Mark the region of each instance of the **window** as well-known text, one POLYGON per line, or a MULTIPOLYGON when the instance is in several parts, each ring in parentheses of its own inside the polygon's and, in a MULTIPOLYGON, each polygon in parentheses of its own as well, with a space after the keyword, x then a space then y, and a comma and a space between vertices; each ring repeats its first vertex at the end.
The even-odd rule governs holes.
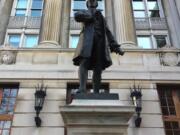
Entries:
POLYGON ((138 36, 137 39, 139 48, 140 47, 141 47, 145 49, 151 49, 152 48, 152 44, 150 36, 138 36))
MULTIPOLYGON (((72 0, 72 4, 71 11, 72 9, 71 14, 71 16, 73 16, 75 12, 82 10, 83 10, 87 9, 86 4, 86 0, 72 0)), ((104 0, 98 0, 98 5, 97 9, 98 9, 104 14, 105 5, 104 4, 104 0)))
POLYGON ((136 18, 145 18, 146 16, 145 10, 145 6, 143 0, 133 0, 133 3, 134 15, 136 18))
POLYGON ((17 0, 17 3, 15 11, 15 16, 29 16, 38 17, 42 15, 43 4, 43 0, 17 0))
POLYGON ((10 33, 9 38, 9 44, 14 47, 17 48, 19 47, 21 35, 17 35, 13 34, 11 35, 10 33))
POLYGON ((36 35, 25 35, 25 38, 24 47, 30 48, 35 47, 38 43, 38 36, 36 35))
POLYGON ((180 86, 161 86, 161 85, 156 88, 158 88, 158 92, 161 105, 162 114, 163 116, 164 124, 166 135, 179 135, 180 133, 180 86))
POLYGON ((18 0, 17 3, 16 9, 15 16, 25 16, 27 7, 27 2, 29 1, 25 0, 18 0))
POLYGON ((79 35, 77 33, 76 35, 74 34, 70 36, 70 46, 68 47, 72 48, 76 48, 78 43, 79 37, 79 35))
POLYGON ((162 6, 158 4, 160 4, 160 0, 133 0, 133 1, 132 5, 133 3, 134 16, 135 18, 139 18, 154 17, 159 17, 161 16, 160 13, 161 15, 160 10, 160 6, 162 6))
POLYGON ((13 118, 14 111, 16 102, 16 98, 18 93, 18 86, 16 85, 10 85, 8 86, 0 86, 0 102, 1 100, 0 105, 0 135, 10 135, 10 131, 13 118))
POLYGON ((43 5, 43 1, 41 0, 34 0, 32 1, 31 12, 31 16, 32 16, 36 17, 41 16, 42 12, 43 5))
POLYGON ((17 48, 21 47, 30 48, 35 47, 38 43, 38 35, 26 34, 9 34, 9 40, 8 42, 12 47, 17 48))
POLYGON ((160 14, 158 2, 157 0, 149 0, 147 1, 148 5, 147 3, 149 12, 148 13, 149 17, 160 17, 160 14))
POLYGON ((45 0, 14 0, 14 2, 11 15, 13 16, 11 18, 10 16, 8 27, 6 34, 5 44, 9 44, 13 47, 17 48, 22 47, 26 47, 28 48, 36 46, 38 43, 38 36, 40 29, 42 12, 43 6, 43 1, 45 0))
POLYGON ((155 36, 157 47, 157 48, 161 48, 167 45, 167 36, 163 35, 157 35, 155 36))
POLYGON ((144 49, 149 49, 162 48, 166 46, 168 44, 169 44, 168 36, 166 35, 155 35, 151 34, 153 35, 137 35, 137 38, 138 46, 144 49))

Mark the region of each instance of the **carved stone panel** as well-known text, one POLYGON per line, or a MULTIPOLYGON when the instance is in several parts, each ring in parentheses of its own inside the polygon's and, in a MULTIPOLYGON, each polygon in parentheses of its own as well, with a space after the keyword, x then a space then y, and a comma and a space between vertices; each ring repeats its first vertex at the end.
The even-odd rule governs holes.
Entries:
POLYGON ((162 65, 167 66, 180 66, 180 53, 168 52, 166 53, 160 53, 160 60, 162 65))
POLYGON ((16 53, 11 51, 3 51, 1 52, 0 53, 0 64, 4 64, 9 65, 14 64, 16 61, 16 53))

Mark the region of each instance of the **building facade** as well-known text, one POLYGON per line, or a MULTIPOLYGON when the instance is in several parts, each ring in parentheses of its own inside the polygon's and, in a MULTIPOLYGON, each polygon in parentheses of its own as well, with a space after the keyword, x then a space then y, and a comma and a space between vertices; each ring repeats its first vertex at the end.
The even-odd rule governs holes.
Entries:
MULTIPOLYGON (((67 135, 66 128, 59 107, 66 105, 69 101, 68 97, 69 90, 77 89, 78 81, 78 68, 72 64, 72 59, 79 36, 82 27, 80 23, 76 23, 73 17, 75 12, 86 8, 85 0, 0 0, 0 104, 0 135, 51 135, 67 135), (37 128, 34 121, 36 114, 34 107, 34 95, 36 86, 43 83, 47 88, 47 94, 41 115, 42 123, 41 128, 37 128)), ((142 120, 141 125, 138 129, 134 123, 134 115, 128 123, 128 135, 180 135, 180 37, 180 0, 98 0, 99 5, 98 8, 102 12, 105 17, 110 29, 113 33, 119 44, 121 44, 125 51, 125 56, 118 56, 112 53, 113 65, 103 72, 103 82, 105 90, 107 89, 110 93, 118 93, 120 102, 126 105, 132 105, 130 94, 130 88, 134 85, 142 87, 142 110, 141 114, 142 120)), ((89 72, 88 77, 92 78, 92 72, 89 72)), ((90 79, 88 89, 92 88, 90 79)))

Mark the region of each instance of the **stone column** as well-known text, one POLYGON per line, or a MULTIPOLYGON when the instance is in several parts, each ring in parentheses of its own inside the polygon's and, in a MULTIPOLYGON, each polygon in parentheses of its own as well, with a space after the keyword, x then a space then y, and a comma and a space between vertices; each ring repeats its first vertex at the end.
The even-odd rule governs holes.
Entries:
POLYGON ((105 12, 106 20, 110 30, 112 30, 110 31, 114 33, 113 19, 113 8, 112 1, 114 0, 106 0, 105 3, 105 12))
POLYGON ((44 45, 44 44, 49 46, 50 45, 59 45, 60 42, 59 41, 61 26, 61 18, 62 4, 62 0, 45 0, 44 10, 43 14, 41 30, 40 35, 41 33, 40 40, 40 45, 44 45))
POLYGON ((178 10, 179 16, 180 18, 180 0, 175 0, 176 5, 178 10))
POLYGON ((172 46, 177 47, 175 48, 180 48, 180 18, 178 12, 178 10, 176 6, 177 6, 175 2, 175 0, 163 0, 163 5, 165 10, 163 11, 165 11, 165 15, 167 20, 169 30, 169 34, 171 39, 172 46))
POLYGON ((0 45, 2 45, 4 41, 6 31, 10 15, 13 3, 13 0, 0 0, 0 15, 1 19, 0 24, 0 45))
POLYGON ((71 4, 72 0, 64 0, 63 7, 64 7, 63 10, 62 18, 63 16, 62 26, 60 38, 61 44, 63 48, 68 48, 69 44, 69 38, 70 28, 69 30, 70 26, 70 18, 71 8, 71 4))
POLYGON ((114 11, 115 29, 116 38, 119 44, 120 44, 125 47, 135 47, 136 43, 136 37, 134 23, 133 17, 133 13, 132 9, 131 0, 113 0, 114 11))

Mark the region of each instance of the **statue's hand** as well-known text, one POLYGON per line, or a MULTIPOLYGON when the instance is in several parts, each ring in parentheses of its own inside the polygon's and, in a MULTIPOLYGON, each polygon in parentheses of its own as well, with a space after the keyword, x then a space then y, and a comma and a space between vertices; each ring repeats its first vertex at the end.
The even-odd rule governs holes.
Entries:
POLYGON ((115 52, 115 53, 123 56, 125 52, 121 49, 119 44, 114 43, 112 44, 111 45, 110 50, 112 51, 110 52, 115 52))
POLYGON ((116 50, 114 51, 115 53, 120 55, 123 56, 125 52, 119 47, 114 49, 116 50))
POLYGON ((89 23, 94 21, 94 19, 92 15, 85 11, 79 11, 75 13, 74 16, 76 21, 79 22, 88 22, 89 23))

